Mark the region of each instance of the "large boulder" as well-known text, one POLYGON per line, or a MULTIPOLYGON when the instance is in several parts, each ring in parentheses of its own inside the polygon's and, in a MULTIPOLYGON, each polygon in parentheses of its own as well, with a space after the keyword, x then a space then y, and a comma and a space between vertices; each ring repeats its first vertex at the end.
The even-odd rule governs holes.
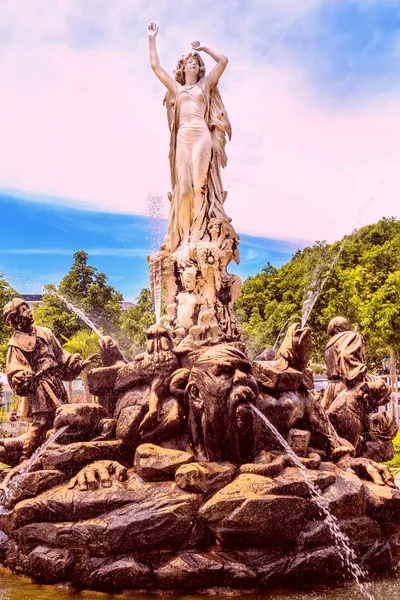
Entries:
POLYGON ((210 495, 229 484, 236 474, 236 467, 230 463, 224 462, 219 463, 213 462, 194 462, 180 466, 175 473, 175 481, 180 488, 189 492, 210 495))
POLYGON ((58 548, 56 549, 43 546, 38 546, 29 554, 25 558, 23 564, 25 573, 29 575, 33 580, 49 583, 56 583, 67 580, 74 561, 74 557, 72 553, 67 550, 58 548))
POLYGON ((106 555, 158 548, 166 549, 180 546, 190 533, 202 497, 182 491, 173 482, 161 483, 145 483, 136 475, 126 482, 107 488, 86 492, 65 489, 65 486, 32 500, 22 502, 14 508, 13 525, 21 527, 13 535, 22 550, 26 552, 39 545, 69 549, 75 552, 84 547, 93 555, 106 555))
POLYGON ((134 466, 135 472, 147 481, 168 480, 174 479, 176 471, 180 467, 194 461, 194 457, 191 453, 180 450, 174 450, 168 449, 152 444, 142 444, 136 450, 134 461, 134 466))
POLYGON ((307 505, 307 500, 301 497, 274 493, 277 487, 271 479, 257 475, 241 474, 234 481, 211 497, 200 509, 199 516, 213 532, 218 540, 226 547, 238 546, 281 545, 296 541, 305 522, 307 505))

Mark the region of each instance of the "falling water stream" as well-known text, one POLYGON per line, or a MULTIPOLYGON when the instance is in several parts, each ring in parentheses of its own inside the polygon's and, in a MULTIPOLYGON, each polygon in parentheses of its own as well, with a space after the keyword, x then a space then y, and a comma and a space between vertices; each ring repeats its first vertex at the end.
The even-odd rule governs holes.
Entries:
POLYGON ((104 341, 104 336, 97 327, 80 309, 76 307, 59 293, 53 290, 50 291, 59 298, 67 307, 70 311, 74 313, 83 321, 104 341))
POLYGON ((162 283, 162 256, 156 256, 152 261, 150 267, 151 271, 150 275, 153 291, 154 304, 156 320, 156 324, 160 322, 161 314, 162 283))
POLYGON ((329 267, 327 272, 323 276, 323 265, 317 265, 313 272, 310 286, 303 304, 301 323, 302 329, 306 324, 310 314, 326 283, 342 252, 346 242, 346 240, 344 240, 341 245, 338 252, 329 267))
POLYGON ((273 346, 273 350, 276 350, 280 337, 286 325, 292 320, 297 319, 302 320, 302 317, 301 317, 297 315, 293 315, 287 319, 281 328, 276 338, 275 342, 273 346))
POLYGON ((306 468, 301 462, 292 449, 274 426, 256 406, 250 404, 251 409, 256 413, 274 435, 283 447, 294 463, 299 469, 311 494, 315 499, 320 509, 324 516, 324 519, 334 540, 340 551, 339 553, 340 559, 344 567, 356 583, 363 597, 369 600, 375 600, 371 590, 371 586, 361 581, 368 575, 358 563, 356 554, 351 547, 349 539, 340 529, 337 518, 331 513, 328 503, 319 489, 315 484, 308 473, 306 468))
MULTIPOLYGON (((17 468, 15 474, 9 482, 10 491, 17 486, 21 476, 31 472, 34 468, 39 459, 51 444, 55 442, 59 436, 66 431, 69 425, 67 425, 53 432, 35 451, 30 458, 21 463, 21 468, 17 468)), ((8 498, 7 487, 1 501, 1 504, 5 504, 8 498)), ((1 510, 1 505, 0 507, 0 512, 5 512, 1 510)))
POLYGON ((28 473, 32 470, 38 460, 52 443, 54 443, 61 434, 65 432, 69 425, 63 427, 54 431, 54 433, 50 435, 48 439, 43 442, 35 451, 30 458, 25 461, 22 465, 22 468, 18 472, 18 476, 28 473))

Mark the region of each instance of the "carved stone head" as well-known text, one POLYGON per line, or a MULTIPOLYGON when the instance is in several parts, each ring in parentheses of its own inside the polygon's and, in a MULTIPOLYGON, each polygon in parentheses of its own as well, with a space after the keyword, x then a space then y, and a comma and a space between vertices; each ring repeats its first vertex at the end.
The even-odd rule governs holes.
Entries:
POLYGON ((189 69, 193 71, 195 70, 197 74, 197 80, 201 79, 205 74, 206 69, 203 61, 200 55, 196 52, 190 52, 185 54, 179 59, 175 71, 174 69, 175 80, 179 82, 181 85, 185 85, 186 81, 186 73, 189 69))
POLYGON ((189 292, 193 292, 196 288, 197 282, 197 267, 193 265, 194 266, 188 266, 184 268, 181 275, 181 279, 182 285, 185 291, 189 292))
POLYGON ((33 318, 32 313, 26 301, 20 298, 15 298, 5 305, 3 311, 3 317, 7 325, 12 327, 17 330, 24 332, 29 331, 33 323, 33 318))
POLYGON ((185 390, 189 413, 189 430, 191 446, 198 460, 221 461, 229 461, 236 464, 242 464, 253 459, 256 444, 257 418, 249 405, 255 404, 258 392, 257 384, 251 372, 251 364, 245 355, 234 347, 227 345, 219 345, 211 347, 199 357, 191 369, 185 390))
POLYGON ((341 332, 349 331, 351 330, 351 326, 349 322, 345 317, 338 316, 331 319, 328 325, 327 332, 331 337, 341 332))

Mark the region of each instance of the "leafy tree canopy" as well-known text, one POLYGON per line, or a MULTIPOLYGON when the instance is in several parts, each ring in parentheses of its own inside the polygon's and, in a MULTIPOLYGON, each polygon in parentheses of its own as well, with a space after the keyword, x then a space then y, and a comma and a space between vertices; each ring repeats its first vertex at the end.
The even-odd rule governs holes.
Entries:
POLYGON ((56 292, 84 313, 93 323, 99 329, 110 335, 116 335, 120 325, 122 295, 111 286, 106 283, 107 279, 106 275, 95 268, 87 264, 88 254, 83 251, 79 251, 74 254, 74 262, 70 269, 57 288, 51 285, 45 286, 46 292, 43 296, 43 303, 39 306, 35 307, 34 312, 35 324, 48 326, 62 343, 65 338, 70 338, 80 330, 89 326, 82 319, 68 309, 62 299, 53 292, 56 292))
POLYGON ((328 322, 336 315, 346 316, 352 324, 358 328, 365 338, 367 346, 367 358, 370 368, 376 368, 391 349, 400 355, 400 221, 394 218, 383 218, 376 224, 365 226, 331 245, 324 242, 317 242, 312 246, 296 252, 289 263, 276 270, 268 263, 260 273, 246 280, 236 308, 244 330, 249 349, 253 355, 258 354, 264 347, 278 346, 283 337, 276 342, 279 331, 283 328, 282 336, 291 322, 300 321, 295 315, 302 316, 304 301, 312 296, 313 291, 317 295, 322 283, 326 280, 306 323, 312 328, 314 340, 313 361, 321 363, 324 359, 324 350, 327 339, 326 330, 328 322))
POLYGON ((137 298, 135 306, 130 308, 122 314, 121 323, 123 333, 132 341, 131 353, 135 354, 144 347, 146 340, 146 332, 149 327, 155 323, 155 313, 153 304, 151 298, 150 290, 147 288, 143 288, 137 298))

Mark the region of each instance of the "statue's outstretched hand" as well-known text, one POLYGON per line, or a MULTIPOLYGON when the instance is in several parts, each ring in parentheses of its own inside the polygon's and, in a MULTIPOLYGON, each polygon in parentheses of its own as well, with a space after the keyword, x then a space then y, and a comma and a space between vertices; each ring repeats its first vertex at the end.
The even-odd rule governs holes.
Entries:
POLYGON ((193 41, 191 44, 192 49, 197 52, 202 51, 204 51, 205 47, 205 45, 198 41, 193 41))
POLYGON ((352 469, 361 479, 373 480, 371 481, 378 485, 387 485, 391 487, 395 487, 394 479, 388 467, 367 458, 355 458, 347 456, 339 460, 337 464, 343 467, 352 469))
POLYGON ((98 363, 97 364, 101 363, 101 359, 100 354, 96 353, 89 356, 89 357, 82 362, 82 367, 85 368, 85 367, 94 363, 98 363))
POLYGON ((13 385, 17 387, 18 394, 21 395, 25 394, 27 395, 33 391, 35 387, 37 381, 37 377, 35 375, 32 371, 25 370, 17 373, 13 377, 13 385))
POLYGON ((150 38, 154 38, 157 36, 159 29, 159 28, 156 22, 151 22, 148 26, 148 37, 150 38))
POLYGON ((78 485, 80 491, 95 490, 101 487, 111 487, 112 483, 111 475, 113 475, 116 480, 121 482, 127 480, 127 469, 117 461, 103 460, 101 461, 97 461, 81 469, 76 476, 72 478, 68 486, 68 489, 72 489, 78 485))

